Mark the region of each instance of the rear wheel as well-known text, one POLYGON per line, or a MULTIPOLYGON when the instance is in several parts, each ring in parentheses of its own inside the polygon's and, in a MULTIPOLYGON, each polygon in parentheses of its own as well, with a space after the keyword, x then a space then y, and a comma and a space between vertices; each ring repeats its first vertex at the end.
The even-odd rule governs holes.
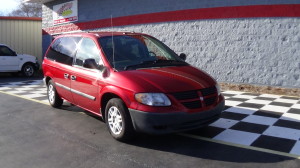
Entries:
POLYGON ((27 64, 23 65, 22 70, 22 74, 27 77, 32 77, 33 76, 35 71, 34 66, 30 63, 25 63, 27 64))
POLYGON ((122 100, 118 98, 112 98, 114 99, 109 100, 106 106, 105 113, 105 118, 106 124, 111 135, 117 140, 121 141, 125 141, 133 138, 135 133, 133 128, 131 119, 127 108, 122 100))
POLYGON ((61 106, 63 103, 63 99, 61 99, 59 95, 58 95, 53 82, 51 79, 48 83, 47 88, 47 92, 48 100, 51 106, 56 108, 61 106))

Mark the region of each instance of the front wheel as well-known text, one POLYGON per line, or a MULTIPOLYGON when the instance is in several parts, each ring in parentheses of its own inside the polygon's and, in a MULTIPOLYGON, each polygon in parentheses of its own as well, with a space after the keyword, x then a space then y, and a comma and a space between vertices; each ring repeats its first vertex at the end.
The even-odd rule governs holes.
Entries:
POLYGON ((33 65, 29 63, 26 63, 22 68, 22 74, 27 77, 32 77, 34 74, 35 70, 33 65))
POLYGON ((122 100, 118 98, 113 98, 107 103, 105 111, 105 118, 106 124, 111 135, 117 140, 121 141, 125 141, 133 138, 135 133, 133 128, 131 119, 127 108, 122 100))
POLYGON ((48 83, 47 88, 47 92, 48 100, 51 106, 56 108, 61 106, 63 103, 63 99, 61 99, 56 90, 54 84, 52 80, 51 79, 48 83))

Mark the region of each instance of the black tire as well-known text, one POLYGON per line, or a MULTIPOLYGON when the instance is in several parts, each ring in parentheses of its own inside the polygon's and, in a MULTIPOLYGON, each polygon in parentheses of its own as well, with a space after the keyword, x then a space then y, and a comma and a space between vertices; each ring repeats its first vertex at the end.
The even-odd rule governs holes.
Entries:
POLYGON ((132 123, 129 113, 128 109, 122 100, 118 98, 114 98, 110 100, 109 100, 106 106, 105 111, 105 121, 108 129, 110 133, 116 140, 121 141, 126 141, 131 139, 135 136, 135 132, 132 123))
POLYGON ((56 108, 60 107, 63 103, 63 99, 59 96, 57 92, 54 84, 52 80, 51 79, 48 83, 47 88, 47 94, 48 100, 51 106, 56 108))
POLYGON ((32 77, 34 75, 35 71, 34 65, 30 63, 27 63, 23 65, 22 70, 21 70, 23 75, 26 77, 32 77))

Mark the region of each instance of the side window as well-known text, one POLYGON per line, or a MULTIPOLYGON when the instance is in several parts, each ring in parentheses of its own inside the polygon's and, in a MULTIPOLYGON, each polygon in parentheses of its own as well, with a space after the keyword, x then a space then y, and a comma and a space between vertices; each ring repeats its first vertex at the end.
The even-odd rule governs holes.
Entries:
POLYGON ((96 63, 101 65, 102 63, 100 59, 99 51, 95 43, 92 39, 88 38, 83 38, 81 42, 78 47, 78 49, 76 55, 76 59, 74 64, 79 66, 83 66, 83 64, 84 60, 89 59, 95 59, 96 63))
POLYGON ((9 48, 5 46, 0 46, 0 56, 16 56, 15 52, 14 52, 9 48))
POLYGON ((60 47, 59 49, 60 43, 62 38, 60 38, 55 41, 54 42, 51 46, 51 50, 52 49, 56 51, 60 51, 60 47))
POLYGON ((77 46, 81 38, 82 37, 63 37, 54 41, 51 46, 47 54, 47 58, 51 59, 64 64, 71 65, 72 65, 73 61, 73 58, 76 51, 77 46))

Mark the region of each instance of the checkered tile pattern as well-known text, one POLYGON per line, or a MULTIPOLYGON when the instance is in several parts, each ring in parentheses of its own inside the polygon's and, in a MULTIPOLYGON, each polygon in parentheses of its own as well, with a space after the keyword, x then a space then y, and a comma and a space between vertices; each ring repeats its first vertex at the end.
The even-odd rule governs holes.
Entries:
POLYGON ((225 91, 223 94, 226 100, 226 106, 219 120, 211 124, 207 127, 199 130, 190 132, 190 133, 214 139, 232 143, 268 149, 298 155, 300 155, 300 98, 275 95, 265 94, 256 94, 234 91, 225 91))
POLYGON ((29 98, 41 101, 46 102, 48 103, 47 94, 47 90, 42 80, 30 80, 32 81, 16 82, 4 83, 0 83, 0 91, 3 91, 12 94, 14 94, 28 98, 29 98))
MULTIPOLYGON (((219 120, 211 124, 207 127, 194 131, 188 132, 191 134, 232 143, 256 147, 294 154, 300 156, 300 98, 266 94, 256 94, 234 91, 224 91, 223 94, 226 100, 226 106, 219 120)), ((34 80, 30 81, 5 83, 0 83, 0 91, 2 91, 46 102, 48 102, 46 92, 46 88, 41 80, 34 80)))

